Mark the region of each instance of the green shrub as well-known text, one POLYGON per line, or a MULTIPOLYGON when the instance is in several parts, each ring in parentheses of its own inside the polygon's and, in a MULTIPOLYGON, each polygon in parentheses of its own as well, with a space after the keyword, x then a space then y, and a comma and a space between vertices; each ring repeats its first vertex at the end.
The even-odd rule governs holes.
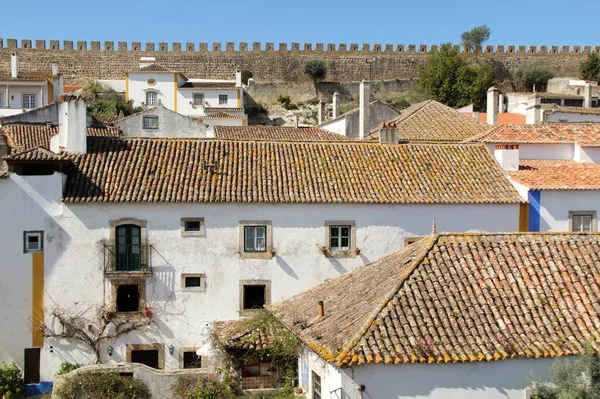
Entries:
POLYGON ((7 364, 2 364, 0 367, 0 397, 3 396, 7 399, 13 398, 19 395, 23 392, 25 384, 22 371, 17 366, 15 362, 7 364))
POLYGON ((254 76, 250 70, 242 70, 241 73, 241 79, 243 84, 246 85, 248 84, 248 80, 254 76))
POLYGON ((553 73, 547 69, 548 68, 532 62, 521 65, 515 73, 514 78, 515 81, 520 87, 529 91, 533 91, 534 85, 536 91, 544 91, 547 86, 548 80, 554 77, 553 73))
POLYGON ((596 53, 591 53, 583 63, 580 67, 580 74, 583 79, 589 80, 600 81, 600 59, 596 53))
POLYGON ((57 373, 56 372, 56 376, 66 374, 77 369, 81 367, 81 365, 79 364, 72 363, 68 362, 65 362, 61 363, 60 367, 57 373))
POLYGON ((304 73, 309 76, 313 83, 315 90, 315 94, 318 95, 318 89, 317 85, 319 81, 324 79, 327 74, 327 66, 324 60, 320 59, 310 59, 305 62, 304 67, 304 73))
POLYGON ((147 384, 143 381, 136 378, 120 376, 118 373, 81 373, 67 379, 59 388, 55 390, 54 395, 60 399, 151 399, 151 395, 147 384))
POLYGON ((208 378, 193 376, 187 376, 183 375, 178 377, 172 388, 174 398, 189 399, 232 399, 236 397, 236 384, 227 376, 220 381, 210 374, 208 378))

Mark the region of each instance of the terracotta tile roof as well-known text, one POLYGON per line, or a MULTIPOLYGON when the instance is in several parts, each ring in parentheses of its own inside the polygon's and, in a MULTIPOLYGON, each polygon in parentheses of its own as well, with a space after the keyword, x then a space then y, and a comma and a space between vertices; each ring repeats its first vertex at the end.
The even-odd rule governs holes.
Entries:
POLYGON ((244 319, 232 321, 218 321, 213 323, 213 330, 218 341, 229 350, 244 350, 253 349, 260 350, 270 346, 276 342, 284 342, 289 339, 286 333, 286 329, 272 316, 267 313, 258 320, 264 324, 257 326, 257 321, 250 319, 244 319))
POLYGON ((63 85, 63 91, 66 93, 70 93, 79 90, 83 88, 83 86, 73 85, 65 85, 64 87, 63 85))
POLYGON ((587 122, 585 123, 575 123, 547 123, 535 125, 501 125, 493 128, 483 134, 472 137, 465 141, 472 142, 476 141, 488 143, 507 143, 516 144, 539 143, 577 143, 583 146, 596 146, 600 145, 600 123, 587 122))
POLYGON ((205 112, 243 112, 244 110, 244 108, 231 108, 213 107, 207 107, 203 110, 205 110, 205 112))
POLYGON ((583 344, 591 340, 596 350, 600 350, 600 236, 596 234, 571 234, 470 233, 433 235, 406 248, 284 301, 267 306, 273 313, 306 344, 325 359, 340 366, 370 363, 411 363, 492 361, 508 358, 549 357, 581 353, 583 344), (317 303, 324 300, 325 317, 317 318, 317 303))
POLYGON ((105 138, 88 138, 88 154, 67 154, 76 166, 68 175, 64 202, 203 202, 250 203, 520 203, 521 199, 500 167, 484 145, 387 145, 356 143, 238 141, 213 139, 105 138))
MULTIPOLYGON (((526 116, 522 114, 516 113, 498 113, 498 125, 511 124, 526 124, 526 116)), ((479 115, 479 120, 483 122, 487 123, 487 113, 481 112, 479 115)))
MULTIPOLYGON (((6 135, 8 144, 14 154, 29 149, 39 147, 50 148, 50 138, 58 133, 58 126, 34 125, 9 124, 0 127, 0 135, 6 135)), ((107 126, 105 127, 91 127, 87 129, 89 137, 119 137, 120 133, 119 128, 107 126)))
POLYGON ((218 112, 216 113, 204 116, 204 119, 244 119, 244 116, 234 115, 224 112, 218 112))
POLYGON ((183 89, 203 89, 207 90, 226 89, 235 89, 236 85, 235 81, 231 82, 226 81, 224 82, 188 82, 178 88, 183 89))
POLYGON ((256 126, 246 126, 242 127, 234 126, 215 126, 214 130, 216 138, 226 139, 247 140, 289 141, 353 141, 344 136, 316 127, 299 128, 294 126, 256 126))
POLYGON ((144 73, 148 72, 169 73, 178 73, 158 64, 154 63, 143 67, 140 67, 131 72, 136 73, 144 73))
POLYGON ((586 162, 579 162, 571 160, 521 160, 519 163, 519 170, 508 172, 512 180, 531 189, 548 190, 600 190, 600 165, 586 162))
MULTIPOLYGON (((467 139, 473 136, 485 132, 490 126, 452 108, 433 100, 427 100, 427 101, 412 105, 401 112, 399 116, 392 121, 396 123, 398 129, 400 141, 417 142, 459 142, 467 139)), ((379 140, 379 130, 367 136, 366 140, 379 140)))
POLYGON ((21 81, 22 82, 45 82, 52 77, 52 74, 41 73, 37 74, 35 73, 25 74, 21 73, 18 77, 14 78, 9 74, 0 74, 0 81, 5 82, 10 82, 12 81, 17 82, 21 81))
POLYGON ((59 154, 54 153, 46 148, 40 146, 33 148, 17 153, 16 153, 4 158, 7 161, 32 161, 39 162, 58 161, 58 162, 62 161, 67 162, 66 158, 59 154))
POLYGON ((579 99, 583 100, 585 98, 581 95, 576 95, 565 93, 561 93, 539 92, 510 92, 505 95, 511 96, 509 95, 531 96, 535 94, 537 98, 538 97, 542 99, 579 99))
MULTIPOLYGON (((600 108, 587 108, 583 107, 561 106, 557 106, 554 108, 550 107, 550 110, 554 110, 555 112, 564 113, 577 114, 581 114, 600 115, 600 108)), ((549 104, 543 104, 546 105, 551 105, 549 104)))

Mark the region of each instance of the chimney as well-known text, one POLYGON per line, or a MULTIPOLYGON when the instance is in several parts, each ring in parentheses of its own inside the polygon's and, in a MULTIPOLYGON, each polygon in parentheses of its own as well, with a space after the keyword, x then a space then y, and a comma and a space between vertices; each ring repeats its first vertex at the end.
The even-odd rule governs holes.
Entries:
POLYGON ((489 125, 496 126, 498 125, 499 101, 499 97, 500 93, 499 89, 495 86, 493 86, 487 90, 487 122, 489 125))
POLYGON ((322 301, 318 301, 318 317, 321 318, 324 316, 324 302, 322 301))
POLYGON ((499 95, 499 104, 498 113, 504 113, 504 96, 501 91, 499 95))
POLYGON ((325 101, 321 100, 319 103, 318 108, 318 123, 319 125, 325 122, 326 116, 326 105, 325 101))
POLYGON ((51 66, 52 75, 55 76, 59 74, 59 67, 58 63, 52 63, 51 66))
POLYGON ((59 74, 60 75, 54 75, 53 82, 53 102, 57 102, 59 97, 63 95, 64 95, 64 91, 63 76, 59 74))
POLYGON ((86 105, 84 101, 73 96, 66 96, 64 95, 59 97, 58 101, 59 119, 59 134, 51 138, 51 150, 56 153, 60 152, 63 150, 74 153, 87 153, 87 116, 86 105))
POLYGON ((147 57, 141 57, 139 61, 139 67, 142 68, 149 66, 155 63, 156 61, 155 57, 149 56, 145 56, 147 57))
POLYGON ((242 74, 240 69, 237 69, 235 75, 236 87, 242 87, 242 74))
POLYGON ((361 140, 365 138, 368 132, 367 123, 369 120, 369 114, 370 92, 370 83, 364 80, 360 82, 359 91, 359 97, 360 95, 359 104, 359 137, 361 140))
POLYGON ((541 124, 541 101, 539 97, 535 94, 528 97, 527 107, 526 112, 526 124, 541 124))
POLYGON ((17 78, 19 73, 18 62, 18 55, 15 53, 14 52, 11 56, 11 77, 13 78, 17 78))
POLYGON ((399 144, 399 139, 398 130, 394 122, 390 122, 386 123, 382 123, 381 127, 379 131, 379 144, 399 144))
POLYGON ((590 82, 586 82, 584 89, 583 96, 584 94, 584 99, 583 106, 586 108, 591 108, 592 104, 592 86, 590 82))
POLYGON ((519 145, 494 145, 494 155, 496 159, 503 169, 509 171, 513 171, 518 170, 519 164, 519 145))
POLYGON ((333 116, 332 114, 333 119, 338 118, 340 115, 340 102, 341 98, 340 93, 336 92, 333 95, 333 116))

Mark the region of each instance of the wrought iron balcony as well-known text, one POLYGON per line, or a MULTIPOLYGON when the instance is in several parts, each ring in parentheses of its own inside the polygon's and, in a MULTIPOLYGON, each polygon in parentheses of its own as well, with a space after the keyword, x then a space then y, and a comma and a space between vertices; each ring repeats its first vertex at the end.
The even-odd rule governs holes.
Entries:
POLYGON ((150 256, 152 246, 147 244, 139 245, 132 245, 104 244, 104 270, 106 274, 150 273, 150 256))

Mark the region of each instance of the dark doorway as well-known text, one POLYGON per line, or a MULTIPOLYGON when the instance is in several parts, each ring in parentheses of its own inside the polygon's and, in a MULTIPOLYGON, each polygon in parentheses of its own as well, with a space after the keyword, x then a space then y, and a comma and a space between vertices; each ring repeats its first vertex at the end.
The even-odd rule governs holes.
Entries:
POLYGON ((243 309, 259 309, 264 307, 265 303, 265 293, 266 285, 246 285, 243 287, 244 305, 243 309))
POLYGON ((36 384, 40 382, 40 360, 41 348, 26 348, 24 351, 24 379, 26 384, 36 384))
POLYGON ((131 350, 131 363, 140 363, 159 370, 159 350, 131 350))
POLYGON ((117 288, 117 294, 116 303, 118 312, 138 312, 140 307, 140 287, 136 283, 131 285, 119 285, 117 288))

